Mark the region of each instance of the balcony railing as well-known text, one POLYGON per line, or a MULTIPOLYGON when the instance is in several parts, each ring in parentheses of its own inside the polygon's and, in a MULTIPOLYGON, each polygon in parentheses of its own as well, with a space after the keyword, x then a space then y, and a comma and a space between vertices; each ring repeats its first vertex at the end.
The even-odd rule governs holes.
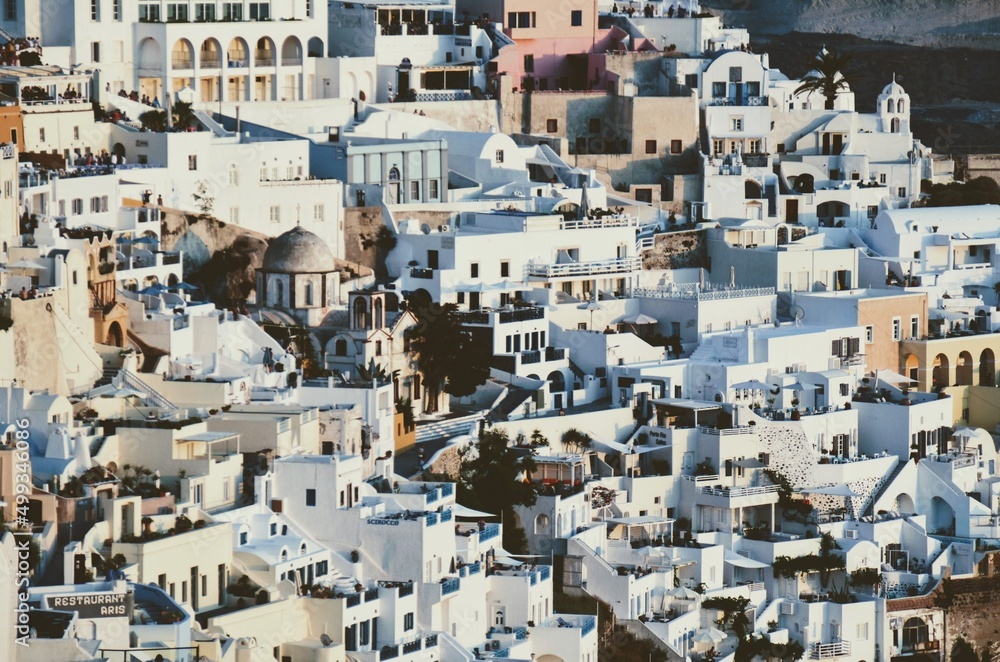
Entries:
POLYGON ((215 56, 201 56, 200 61, 200 67, 203 69, 216 69, 220 68, 221 61, 219 57, 215 56))
POLYGON ((940 650, 940 642, 936 640, 929 640, 931 641, 917 642, 907 644, 903 644, 900 649, 902 654, 910 654, 928 652, 934 652, 940 650))
POLYGON ((281 62, 282 66, 298 66, 302 65, 302 57, 294 57, 292 58, 282 58, 281 62))
POLYGON ((434 270, 430 269, 413 267, 410 271, 410 277, 418 279, 433 279, 434 270))
POLYGON ((273 52, 269 51, 263 51, 259 50, 255 52, 254 62, 256 66, 274 66, 275 61, 273 52))
MULTIPOLYGON (((758 168, 767 167, 769 163, 769 154, 765 153, 753 153, 751 154, 745 154, 741 157, 745 166, 750 167, 756 167, 758 168)), ((761 198, 764 197, 762 192, 761 198)))
POLYGON ((678 299, 705 301, 709 301, 773 295, 776 289, 769 287, 726 287, 724 288, 701 291, 695 288, 674 289, 676 290, 657 288, 634 288, 633 296, 643 298, 678 299))
POLYGON ((372 588, 364 591, 364 601, 367 602, 377 600, 379 596, 378 588, 372 588))
POLYGON ((846 641, 840 641, 831 643, 815 643, 810 651, 810 659, 826 659, 844 656, 849 656, 851 652, 850 642, 846 641))
POLYGON ((559 264, 527 264, 527 272, 530 277, 543 278, 547 279, 565 277, 585 277, 599 275, 622 274, 631 273, 641 269, 641 257, 627 257, 617 259, 594 261, 559 264))
POLYGON ((935 455, 931 456, 931 459, 938 462, 951 463, 954 468, 960 468, 974 466, 977 462, 977 454, 970 452, 950 452, 950 453, 935 455))
POLYGON ((776 493, 778 489, 776 485, 769 485, 765 486, 726 487, 724 488, 714 487, 701 487, 701 493, 706 495, 719 496, 730 498, 776 493))
POLYGON ((460 586, 460 578, 456 577, 447 579, 441 583, 441 596, 453 593, 459 590, 460 586))
POLYGON ((479 541, 482 542, 492 539, 500 535, 500 526, 494 523, 486 525, 486 527, 479 532, 479 541))
POLYGON ((541 361, 541 353, 537 350, 529 350, 521 353, 521 364, 524 365, 538 363, 541 361))
POLYGON ((381 648, 379 656, 379 660, 387 660, 397 658, 399 655, 399 645, 391 645, 393 646, 386 645, 381 648))
POLYGON ((566 352, 565 348, 546 347, 545 352, 545 361, 553 361, 562 360, 565 358, 566 352))
POLYGON ((193 67, 192 59, 190 57, 178 56, 173 56, 171 62, 172 69, 192 69, 193 67))
POLYGON ((354 593, 356 594, 347 595, 345 599, 346 601, 346 607, 349 608, 357 606, 361 604, 361 599, 362 597, 360 593, 354 593))
POLYGON ((740 98, 716 97, 710 101, 710 106, 767 106, 769 97, 763 96, 748 96, 740 98))

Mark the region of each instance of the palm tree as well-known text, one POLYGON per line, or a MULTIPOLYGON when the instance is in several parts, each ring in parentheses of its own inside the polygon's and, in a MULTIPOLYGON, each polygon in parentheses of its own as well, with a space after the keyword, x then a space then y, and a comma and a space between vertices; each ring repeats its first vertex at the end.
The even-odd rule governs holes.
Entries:
POLYGON ((1000 280, 993 284, 993 291, 997 298, 997 306, 1000 307, 1000 280))
POLYGON ((826 98, 825 106, 826 110, 833 110, 837 96, 842 92, 849 90, 849 84, 842 71, 850 61, 850 57, 829 51, 824 47, 815 57, 813 61, 813 69, 803 77, 801 85, 795 90, 796 95, 803 92, 818 92, 826 98))

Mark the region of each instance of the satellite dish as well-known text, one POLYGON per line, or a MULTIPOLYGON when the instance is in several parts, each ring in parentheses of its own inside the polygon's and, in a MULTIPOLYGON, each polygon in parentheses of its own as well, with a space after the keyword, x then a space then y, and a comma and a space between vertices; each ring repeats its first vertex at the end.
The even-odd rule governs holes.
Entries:
POLYGON ((431 228, 429 224, 424 223, 420 227, 421 232, 426 235, 426 234, 430 234, 431 230, 431 228))
POLYGON ((330 636, 323 632, 320 637, 320 641, 324 647, 329 647, 333 645, 333 641, 330 636))
POLYGON ((804 316, 804 311, 802 307, 798 305, 792 305, 789 309, 789 313, 793 320, 799 322, 804 316))

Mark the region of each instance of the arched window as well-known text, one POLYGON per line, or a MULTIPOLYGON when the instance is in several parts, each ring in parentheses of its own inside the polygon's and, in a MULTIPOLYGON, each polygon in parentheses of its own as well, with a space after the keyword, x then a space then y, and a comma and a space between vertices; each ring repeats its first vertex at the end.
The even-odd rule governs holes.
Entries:
POLYGON ((914 647, 929 640, 929 633, 927 625, 922 618, 913 617, 906 620, 903 626, 903 648, 914 647))
POLYGON ((303 541, 300 546, 299 553, 300 557, 306 555, 307 551, 307 544, 303 541))
POLYGON ((347 356, 347 343, 346 339, 340 338, 335 341, 335 356, 347 356))
POLYGON ((550 525, 550 519, 546 514, 542 513, 536 516, 534 530, 535 534, 545 534, 549 533, 550 525))
POLYGON ((383 325, 383 304, 381 299, 376 299, 374 303, 374 313, 373 328, 381 328, 383 325))
POLYGON ((398 168, 394 166, 390 170, 388 176, 389 181, 400 181, 400 172, 398 168))
POLYGON ((897 112, 900 113, 904 113, 905 111, 905 100, 901 99, 897 101, 897 112))
POLYGON ((368 329, 368 320, 367 303, 365 299, 359 296, 354 303, 354 329, 368 329))
POLYGON ((382 356, 382 342, 383 341, 379 340, 375 342, 375 355, 378 356, 382 356))
POLYGON ((890 114, 895 112, 895 105, 894 100, 890 98, 890 99, 887 100, 887 113, 891 113, 890 114))
POLYGON ((285 562, 288 558, 288 553, 287 549, 282 549, 280 553, 280 560, 285 562))
POLYGON ((892 133, 900 133, 900 122, 899 118, 893 118, 891 121, 890 129, 892 133))

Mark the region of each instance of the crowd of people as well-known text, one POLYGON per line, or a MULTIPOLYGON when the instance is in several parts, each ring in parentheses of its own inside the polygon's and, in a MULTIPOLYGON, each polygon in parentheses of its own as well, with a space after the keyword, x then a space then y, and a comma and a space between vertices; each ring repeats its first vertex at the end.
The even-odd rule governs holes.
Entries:
MULTIPOLYGON (((627 14, 630 18, 640 12, 646 18, 652 18, 656 16, 653 4, 646 3, 643 8, 639 10, 632 6, 619 8, 616 2, 612 7, 612 13, 617 14, 627 14)), ((667 18, 687 18, 691 16, 690 11, 683 7, 676 7, 672 4, 664 14, 667 18)))
MULTIPOLYGON (((133 90, 129 93, 123 88, 117 93, 119 97, 128 99, 157 109, 161 107, 158 97, 150 97, 145 94, 140 95, 137 91, 133 90)), ((105 88, 107 92, 110 92, 110 83, 105 88)))
POLYGON ((26 38, 15 38, 6 42, 0 49, 0 65, 5 66, 18 66, 22 64, 37 64, 42 51, 40 40, 35 37, 30 37, 26 38), (31 62, 22 62, 22 56, 27 51, 33 53, 31 62))

